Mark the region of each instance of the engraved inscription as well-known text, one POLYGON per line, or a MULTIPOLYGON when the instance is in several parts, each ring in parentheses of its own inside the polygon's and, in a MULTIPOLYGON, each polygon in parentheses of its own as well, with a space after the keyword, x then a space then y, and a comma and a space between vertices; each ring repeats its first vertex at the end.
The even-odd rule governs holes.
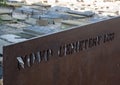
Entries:
POLYGON ((22 58, 23 57, 17 57, 18 65, 18 69, 23 68, 24 70, 24 62, 22 58))
POLYGON ((52 50, 50 49, 46 50, 40 51, 39 52, 33 53, 23 56, 17 57, 18 66, 17 66, 19 70, 22 69, 29 67, 30 67, 35 63, 40 63, 42 61, 48 61, 50 56, 54 55, 53 54, 52 50))
POLYGON ((36 55, 36 59, 39 64, 41 61, 41 56, 40 52, 37 52, 36 55))
MULTIPOLYGON (((57 51, 57 56, 59 57, 63 57, 68 55, 72 55, 72 54, 87 50, 88 49, 95 47, 100 45, 111 41, 114 40, 115 36, 115 33, 109 33, 101 35, 100 35, 93 37, 91 37, 87 39, 81 40, 77 40, 70 43, 67 43, 63 44, 56 49, 57 51)), ((46 49, 48 50, 44 50, 33 53, 23 56, 21 56, 17 57, 18 66, 17 66, 19 70, 22 69, 29 68, 27 67, 32 67, 33 64, 34 66, 34 63, 41 63, 43 61, 47 62, 47 61, 51 59, 49 58, 55 55, 52 49, 46 49)))
POLYGON ((110 41, 112 41, 114 38, 115 33, 108 33, 110 34, 105 34, 104 37, 104 43, 110 41))

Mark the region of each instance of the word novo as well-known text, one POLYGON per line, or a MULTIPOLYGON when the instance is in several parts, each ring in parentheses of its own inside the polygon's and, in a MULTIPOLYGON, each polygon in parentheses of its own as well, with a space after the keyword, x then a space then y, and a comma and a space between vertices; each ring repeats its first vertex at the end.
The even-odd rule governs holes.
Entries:
MULTIPOLYGON (((61 45, 62 46, 58 47, 59 48, 55 50, 57 50, 57 56, 60 57, 66 56, 68 55, 72 55, 73 53, 77 53, 84 50, 95 47, 101 44, 112 41, 113 39, 114 41, 115 33, 106 33, 108 34, 99 35, 95 37, 93 37, 83 40, 79 41, 79 39, 77 42, 77 40, 74 42, 69 43, 61 45)), ((37 63, 41 63, 41 61, 47 61, 51 58, 50 57, 54 56, 55 52, 54 53, 52 49, 46 49, 48 50, 39 51, 35 53, 32 53, 28 55, 17 57, 18 65, 18 69, 21 70, 19 69, 24 69, 30 67, 37 62, 37 63)))

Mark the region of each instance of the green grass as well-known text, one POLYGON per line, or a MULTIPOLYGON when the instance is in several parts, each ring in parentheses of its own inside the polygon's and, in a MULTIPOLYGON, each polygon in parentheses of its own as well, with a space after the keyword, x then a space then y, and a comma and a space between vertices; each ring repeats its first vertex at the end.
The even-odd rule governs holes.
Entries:
POLYGON ((0 0, 0 6, 7 6, 6 1, 7 0, 0 0))

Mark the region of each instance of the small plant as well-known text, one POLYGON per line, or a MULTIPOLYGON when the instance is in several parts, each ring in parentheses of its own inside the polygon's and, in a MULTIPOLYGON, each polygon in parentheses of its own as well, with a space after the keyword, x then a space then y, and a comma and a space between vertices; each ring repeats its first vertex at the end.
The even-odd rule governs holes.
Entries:
POLYGON ((0 6, 6 6, 6 0, 0 0, 0 6))

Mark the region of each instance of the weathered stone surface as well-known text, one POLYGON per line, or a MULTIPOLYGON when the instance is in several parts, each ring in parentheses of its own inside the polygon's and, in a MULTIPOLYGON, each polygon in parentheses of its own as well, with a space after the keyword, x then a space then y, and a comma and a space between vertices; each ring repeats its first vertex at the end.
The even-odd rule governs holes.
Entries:
POLYGON ((68 10, 68 13, 81 15, 88 17, 92 17, 95 13, 91 11, 88 11, 82 12, 70 10, 69 12, 68 10))
POLYGON ((50 34, 56 32, 58 32, 60 29, 59 25, 51 25, 47 26, 31 26, 24 29, 22 29, 26 32, 29 32, 35 34, 43 35, 44 34, 50 34))
POLYGON ((64 20, 60 23, 64 24, 76 26, 86 25, 89 24, 86 20, 86 22, 81 22, 78 20, 64 20))
POLYGON ((10 21, 14 19, 9 15, 0 15, 0 19, 4 21, 10 21))
POLYGON ((20 8, 18 8, 14 11, 20 12, 24 14, 29 14, 33 15, 34 14, 38 14, 39 12, 39 10, 36 10, 32 8, 29 6, 24 6, 20 8))
POLYGON ((3 54, 3 46, 5 46, 10 44, 12 44, 4 40, 0 39, 0 54, 3 54))
POLYGON ((32 25, 36 25, 36 23, 37 19, 33 18, 29 18, 25 20, 25 22, 32 25))
POLYGON ((72 19, 72 16, 69 15, 65 13, 61 12, 49 11, 45 14, 48 15, 52 18, 60 18, 65 20, 68 19, 66 20, 71 19, 72 19))
POLYGON ((24 20, 28 17, 27 16, 26 14, 16 13, 18 12, 13 12, 12 15, 13 18, 16 19, 20 20, 24 20))
POLYGON ((49 20, 38 20, 37 19, 36 24, 42 26, 47 26, 49 24, 48 21, 49 20))
POLYGON ((0 14, 8 14, 12 13, 12 9, 8 8, 6 8, 0 7, 0 14))
POLYGON ((1 35, 0 38, 2 38, 2 39, 12 43, 16 43, 21 42, 26 40, 28 39, 22 38, 19 36, 12 34, 4 34, 6 35, 1 35))

